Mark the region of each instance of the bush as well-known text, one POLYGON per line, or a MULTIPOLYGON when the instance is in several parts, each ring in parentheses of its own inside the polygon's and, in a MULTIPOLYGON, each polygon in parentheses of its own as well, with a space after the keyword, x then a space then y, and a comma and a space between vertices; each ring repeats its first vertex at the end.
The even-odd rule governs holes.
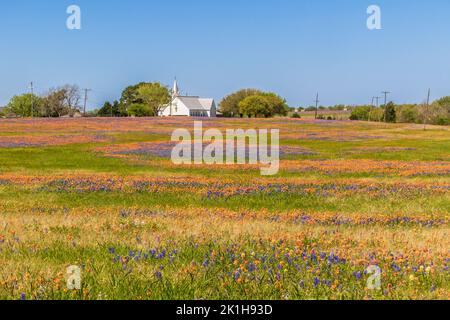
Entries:
POLYGON ((275 116, 275 115, 286 116, 288 111, 288 107, 285 100, 273 93, 261 93, 247 97, 239 103, 239 114, 244 115, 250 117, 263 117, 267 118, 275 116))
POLYGON ((440 104, 438 100, 429 106, 424 105, 420 107, 419 111, 419 115, 420 123, 439 125, 450 125, 450 108, 444 104, 440 104))
POLYGON ((395 106, 393 102, 390 102, 385 106, 384 111, 384 118, 385 122, 390 123, 395 123, 397 118, 396 113, 395 106))
POLYGON ((291 117, 295 119, 300 119, 301 117, 299 113, 295 112, 291 117))
POLYGON ((141 117, 147 117, 152 116, 153 113, 149 106, 148 106, 144 104, 133 104, 128 108, 128 112, 130 116, 141 117))
POLYGON ((442 125, 442 126, 446 125, 450 125, 450 118, 446 117, 440 117, 436 120, 436 124, 438 125, 442 125))
POLYGON ((384 111, 382 109, 378 108, 374 109, 372 109, 370 113, 370 117, 369 121, 382 122, 384 118, 384 111))
POLYGON ((419 119, 419 112, 417 106, 413 105, 402 105, 404 106, 399 106, 397 110, 398 118, 398 122, 403 123, 417 123, 419 119))
POLYGON ((367 106, 361 106, 353 109, 352 114, 351 112, 350 120, 357 121, 368 121, 369 119, 369 114, 371 110, 371 107, 367 106))

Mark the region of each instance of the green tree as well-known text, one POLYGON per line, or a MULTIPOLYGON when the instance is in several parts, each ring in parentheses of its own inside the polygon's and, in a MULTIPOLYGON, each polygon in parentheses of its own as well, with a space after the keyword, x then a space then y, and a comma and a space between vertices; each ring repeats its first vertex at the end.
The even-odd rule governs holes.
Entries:
POLYGON ((36 95, 28 94, 24 94, 22 95, 14 96, 10 101, 7 106, 7 111, 19 116, 23 117, 40 116, 40 112, 42 105, 42 99, 36 95))
POLYGON ((285 116, 287 115, 289 110, 289 106, 287 105, 286 100, 274 93, 262 93, 259 95, 263 96, 266 100, 269 106, 271 116, 276 115, 285 116))
POLYGON ((137 91, 138 93, 138 98, 149 108, 150 112, 150 116, 157 116, 163 108, 169 104, 171 99, 171 95, 168 88, 164 86, 157 82, 153 83, 148 83, 140 85, 137 91))
POLYGON ((359 121, 368 121, 369 119, 369 115, 371 112, 371 107, 369 106, 358 106, 353 109, 350 118, 350 120, 359 121))
POLYGON ((388 123, 395 123, 396 121, 396 112, 395 105, 393 102, 389 102, 384 108, 384 121, 388 123))
POLYGON ((120 104, 117 100, 115 100, 112 105, 110 102, 105 102, 105 103, 102 108, 101 107, 98 111, 98 116, 103 117, 117 117, 121 116, 120 105, 120 104))
POLYGON ((243 100, 239 104, 239 113, 245 116, 252 117, 270 117, 272 114, 272 110, 267 98, 259 94, 255 95, 249 96, 243 100))
POLYGON ((145 84, 148 84, 145 82, 140 82, 140 83, 126 87, 123 91, 119 102, 120 106, 120 116, 121 116, 125 117, 129 115, 128 112, 128 108, 133 104, 143 104, 144 102, 140 96, 138 91, 139 87, 145 84))
POLYGON ((241 117, 244 115, 240 111, 239 103, 248 97, 253 95, 263 93, 259 90, 255 89, 243 89, 229 95, 222 100, 219 105, 219 109, 223 116, 228 117, 241 117))
POLYGON ((153 115, 153 112, 148 105, 144 104, 132 104, 128 109, 128 113, 130 116, 139 117, 148 117, 153 115))
POLYGON ((419 118, 421 122, 425 125, 429 124, 440 125, 450 125, 450 103, 448 103, 448 96, 438 100, 434 102, 430 105, 425 104, 420 108, 419 113, 419 118))
POLYGON ((447 97, 440 98, 440 99, 436 101, 436 103, 445 108, 450 112, 450 96, 445 96, 447 97))
POLYGON ((397 117, 398 122, 403 123, 417 123, 419 118, 419 114, 418 107, 415 105, 402 105, 397 108, 397 117))
POLYGON ((436 101, 436 104, 440 107, 435 120, 436 124, 441 125, 449 125, 450 123, 450 96, 448 96, 440 99, 436 101))

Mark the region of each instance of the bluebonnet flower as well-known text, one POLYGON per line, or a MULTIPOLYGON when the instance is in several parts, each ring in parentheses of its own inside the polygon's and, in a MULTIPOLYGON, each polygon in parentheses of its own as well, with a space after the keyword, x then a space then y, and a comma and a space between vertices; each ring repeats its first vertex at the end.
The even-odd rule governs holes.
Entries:
POLYGON ((320 283, 320 281, 316 276, 313 281, 314 288, 315 287, 317 287, 320 283))
POLYGON ((401 271, 401 267, 395 264, 392 264, 392 267, 395 272, 400 272, 401 271))
POLYGON ((332 283, 330 280, 323 280, 323 284, 324 284, 329 287, 331 287, 332 283))

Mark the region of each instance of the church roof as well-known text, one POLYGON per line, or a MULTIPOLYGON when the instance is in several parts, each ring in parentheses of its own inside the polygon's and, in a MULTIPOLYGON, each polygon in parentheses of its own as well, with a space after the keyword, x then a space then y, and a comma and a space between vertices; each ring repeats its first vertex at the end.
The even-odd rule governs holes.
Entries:
POLYGON ((212 109, 214 104, 214 100, 209 98, 190 97, 186 96, 179 96, 177 97, 188 109, 193 110, 208 110, 208 111, 212 109))

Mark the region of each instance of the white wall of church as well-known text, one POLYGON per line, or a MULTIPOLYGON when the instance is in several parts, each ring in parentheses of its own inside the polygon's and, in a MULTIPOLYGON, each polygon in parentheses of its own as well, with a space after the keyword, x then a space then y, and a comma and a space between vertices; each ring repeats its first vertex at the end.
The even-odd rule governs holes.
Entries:
POLYGON ((190 112, 188 108, 177 98, 176 97, 172 103, 171 109, 172 107, 172 113, 169 106, 163 111, 162 116, 166 117, 169 116, 189 116, 190 114, 190 112))

